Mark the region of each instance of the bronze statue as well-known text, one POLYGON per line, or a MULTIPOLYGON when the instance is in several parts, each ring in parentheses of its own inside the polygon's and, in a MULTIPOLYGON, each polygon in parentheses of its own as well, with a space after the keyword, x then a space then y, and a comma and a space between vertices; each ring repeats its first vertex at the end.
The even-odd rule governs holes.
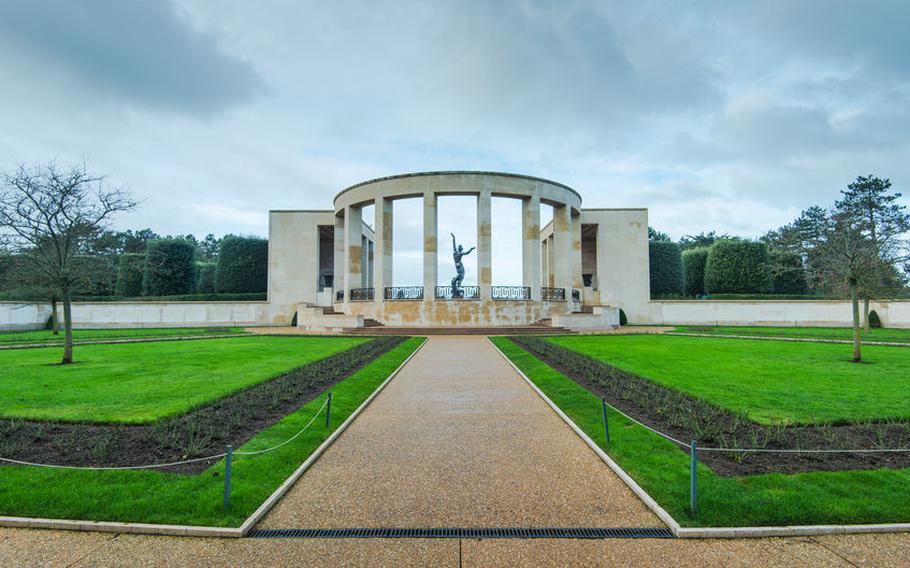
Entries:
POLYGON ((464 266, 462 262, 462 257, 471 253, 477 247, 472 247, 465 252, 462 245, 457 245, 454 233, 450 233, 453 241, 453 258, 456 269, 456 275, 451 282, 452 293, 453 297, 462 297, 461 284, 464 278, 465 272, 464 266))

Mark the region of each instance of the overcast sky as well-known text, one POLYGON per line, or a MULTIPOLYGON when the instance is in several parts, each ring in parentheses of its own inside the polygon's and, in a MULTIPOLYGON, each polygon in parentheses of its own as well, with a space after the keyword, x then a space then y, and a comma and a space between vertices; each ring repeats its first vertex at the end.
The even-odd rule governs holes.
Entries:
MULTIPOLYGON (((550 178, 578 189, 589 207, 648 206, 652 225, 677 237, 711 229, 753 237, 786 222, 812 203, 828 204, 856 175, 872 173, 892 179, 896 189, 907 191, 910 174, 910 1, 735 2, 435 1, 354 2, 154 0, 31 0, 0 2, 0 169, 49 159, 82 160, 144 199, 142 208, 118 221, 120 228, 150 227, 161 233, 267 233, 267 209, 330 208, 333 195, 346 186, 369 178, 411 171, 479 169, 518 172, 550 178)), ((453 218, 474 213, 453 207, 453 218)))

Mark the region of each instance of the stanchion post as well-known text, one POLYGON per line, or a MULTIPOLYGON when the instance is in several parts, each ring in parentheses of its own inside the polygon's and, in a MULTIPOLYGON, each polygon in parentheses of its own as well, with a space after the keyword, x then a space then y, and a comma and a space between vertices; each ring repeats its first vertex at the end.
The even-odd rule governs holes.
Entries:
POLYGON ((233 445, 227 445, 227 449, 225 465, 224 490, 223 503, 223 508, 228 508, 230 504, 232 470, 233 445))
POLYGON ((331 415, 331 405, 333 396, 331 392, 328 395, 326 409, 326 413, 325 426, 327 429, 330 425, 331 415))
POLYGON ((610 435, 608 422, 607 411, 607 406, 604 398, 602 396, 601 400, 602 404, 602 409, 603 423, 605 432, 605 436, 606 444, 610 444, 610 435))
POLYGON ((697 514, 697 464, 698 460, 697 455, 697 447, 696 440, 693 439, 691 443, 690 456, 690 508, 691 514, 694 518, 697 514))

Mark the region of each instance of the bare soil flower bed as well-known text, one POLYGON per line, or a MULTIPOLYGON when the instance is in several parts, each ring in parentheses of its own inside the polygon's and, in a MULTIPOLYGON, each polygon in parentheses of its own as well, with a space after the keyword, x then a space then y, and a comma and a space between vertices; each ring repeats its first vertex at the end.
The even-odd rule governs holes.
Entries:
MULTIPOLYGON (((825 424, 809 425, 767 425, 759 424, 738 413, 724 409, 536 337, 518 336, 508 338, 537 358, 620 410, 647 425, 682 441, 697 440, 699 445, 706 447, 806 450, 825 449, 860 449, 906 448, 910 445, 910 422, 897 420, 838 425, 825 424)), ((853 470, 910 467, 910 452, 894 453, 772 453, 732 452, 699 452, 699 460, 708 465, 718 474, 724 476, 815 471, 853 470)))
MULTIPOLYGON (((172 462, 222 453, 228 444, 238 447, 262 430, 272 425, 407 339, 392 336, 378 338, 198 407, 183 414, 145 425, 67 423, 10 419, 0 419, 0 457, 45 464, 81 466, 130 466, 172 462)), ((185 473, 199 473, 212 465, 210 460, 158 470, 185 473)))

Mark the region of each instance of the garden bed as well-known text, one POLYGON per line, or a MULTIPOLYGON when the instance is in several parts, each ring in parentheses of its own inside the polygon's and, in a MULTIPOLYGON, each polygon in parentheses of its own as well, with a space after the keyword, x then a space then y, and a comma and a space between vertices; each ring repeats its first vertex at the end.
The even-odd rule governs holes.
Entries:
MULTIPOLYGON (((520 336, 510 340, 591 392, 606 399, 609 403, 639 421, 682 441, 697 439, 699 445, 710 447, 802 450, 864 448, 869 449, 910 447, 910 422, 899 420, 880 422, 868 420, 858 424, 817 424, 811 425, 759 424, 738 413, 725 409, 539 338, 520 336)), ((897 469, 910 467, 910 453, 869 453, 865 454, 823 453, 806 454, 739 452, 700 452, 699 458, 721 476, 892 468, 897 469)))
MULTIPOLYGON (((269 380, 248 387, 211 402, 196 407, 180 415, 162 419, 150 424, 88 424, 17 419, 0 419, 0 456, 30 462, 78 466, 130 466, 172 462, 222 453, 228 443, 238 447, 258 433, 315 398, 323 392, 405 341, 404 337, 382 337, 314 362, 269 380)), ((199 473, 212 465, 213 459, 158 470, 185 473, 199 473)))

